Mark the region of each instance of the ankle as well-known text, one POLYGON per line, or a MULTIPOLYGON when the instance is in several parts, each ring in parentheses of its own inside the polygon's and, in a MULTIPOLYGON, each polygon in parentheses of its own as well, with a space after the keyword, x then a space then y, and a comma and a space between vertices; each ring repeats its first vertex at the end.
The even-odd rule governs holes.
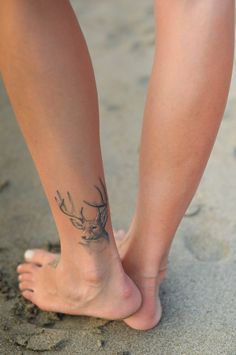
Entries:
POLYGON ((129 275, 135 280, 139 280, 140 283, 143 280, 149 280, 150 283, 155 282, 162 281, 166 276, 168 268, 168 260, 166 256, 162 257, 151 257, 149 253, 144 253, 140 258, 138 254, 132 246, 125 256, 122 263, 125 271, 129 275))
POLYGON ((94 286, 98 286, 108 283, 110 278, 123 279, 124 271, 118 255, 110 257, 104 257, 100 263, 96 262, 90 262, 87 260, 80 259, 82 260, 78 263, 78 258, 72 258, 68 259, 62 255, 58 264, 57 269, 59 273, 66 274, 73 279, 76 280, 78 279, 88 285, 94 286))

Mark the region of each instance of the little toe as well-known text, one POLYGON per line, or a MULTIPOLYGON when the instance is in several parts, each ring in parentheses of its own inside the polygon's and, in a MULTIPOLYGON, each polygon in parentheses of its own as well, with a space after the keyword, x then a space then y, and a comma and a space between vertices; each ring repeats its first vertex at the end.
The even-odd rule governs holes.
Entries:
POLYGON ((20 282, 19 284, 19 288, 21 291, 28 290, 32 290, 33 292, 34 287, 34 283, 31 281, 22 281, 24 282, 20 282))
POLYGON ((59 255, 57 254, 52 253, 42 249, 34 249, 30 250, 26 250, 25 254, 24 252, 24 257, 27 262, 35 263, 36 264, 42 266, 52 262, 57 258, 59 258, 59 255))
POLYGON ((34 292, 29 290, 25 290, 23 291, 22 291, 21 295, 26 299, 29 301, 33 302, 34 296, 34 292))

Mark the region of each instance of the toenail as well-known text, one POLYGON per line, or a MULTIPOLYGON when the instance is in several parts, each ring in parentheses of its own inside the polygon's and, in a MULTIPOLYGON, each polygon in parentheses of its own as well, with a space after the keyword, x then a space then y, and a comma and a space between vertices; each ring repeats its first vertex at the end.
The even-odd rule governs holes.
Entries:
POLYGON ((33 256, 34 253, 33 250, 26 250, 24 254, 24 258, 27 260, 31 260, 33 256))

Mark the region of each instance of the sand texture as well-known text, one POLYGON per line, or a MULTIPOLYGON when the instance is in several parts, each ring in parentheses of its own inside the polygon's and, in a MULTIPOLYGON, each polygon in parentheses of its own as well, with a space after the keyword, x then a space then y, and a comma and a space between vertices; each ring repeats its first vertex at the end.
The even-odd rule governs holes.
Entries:
MULTIPOLYGON (((58 249, 58 240, 53 220, 35 169, 17 124, 2 83, 0 87, 0 294, 0 354, 25 355, 38 353, 49 354, 99 354, 122 355, 150 354, 161 355, 236 355, 236 79, 234 75, 227 107, 215 147, 198 191, 177 233, 171 253, 168 277, 161 287, 161 297, 163 305, 163 317, 159 326, 147 332, 140 332, 129 329, 121 322, 44 313, 20 298, 17 287, 16 265, 22 261, 24 249, 31 247, 43 247, 53 250, 58 249)), ((73 4, 88 42, 96 74, 100 101, 102 147, 113 218, 114 226, 127 228, 133 212, 137 185, 137 167, 141 124, 148 78, 152 62, 154 46, 154 30, 152 1, 73 0, 73 4)))

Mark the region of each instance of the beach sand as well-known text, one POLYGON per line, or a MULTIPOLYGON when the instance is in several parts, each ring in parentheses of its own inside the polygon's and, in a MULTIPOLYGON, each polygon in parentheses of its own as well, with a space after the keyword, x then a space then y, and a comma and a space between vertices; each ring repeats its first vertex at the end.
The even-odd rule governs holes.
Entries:
MULTIPOLYGON (((167 355, 218 355, 236 355, 236 147, 236 79, 234 75, 227 107, 215 147, 198 191, 177 233, 170 257, 168 276, 161 288, 161 297, 163 305, 163 317, 158 327, 146 332, 141 332, 130 329, 121 322, 79 317, 74 317, 42 312, 21 298, 17 289, 16 265, 23 260, 23 254, 26 248, 43 247, 52 250, 58 250, 58 240, 54 223, 35 169, 17 124, 2 83, 0 89, 0 279, 0 354, 34 354, 38 352, 45 354, 92 354, 129 355, 144 354, 167 355)), ((100 105, 102 149, 115 228, 127 228, 133 212, 137 187, 137 168, 140 132, 147 85, 154 49, 154 30, 152 2, 124 0, 116 1, 101 0, 77 1, 71 2, 79 18, 89 46, 98 84, 100 105)))

